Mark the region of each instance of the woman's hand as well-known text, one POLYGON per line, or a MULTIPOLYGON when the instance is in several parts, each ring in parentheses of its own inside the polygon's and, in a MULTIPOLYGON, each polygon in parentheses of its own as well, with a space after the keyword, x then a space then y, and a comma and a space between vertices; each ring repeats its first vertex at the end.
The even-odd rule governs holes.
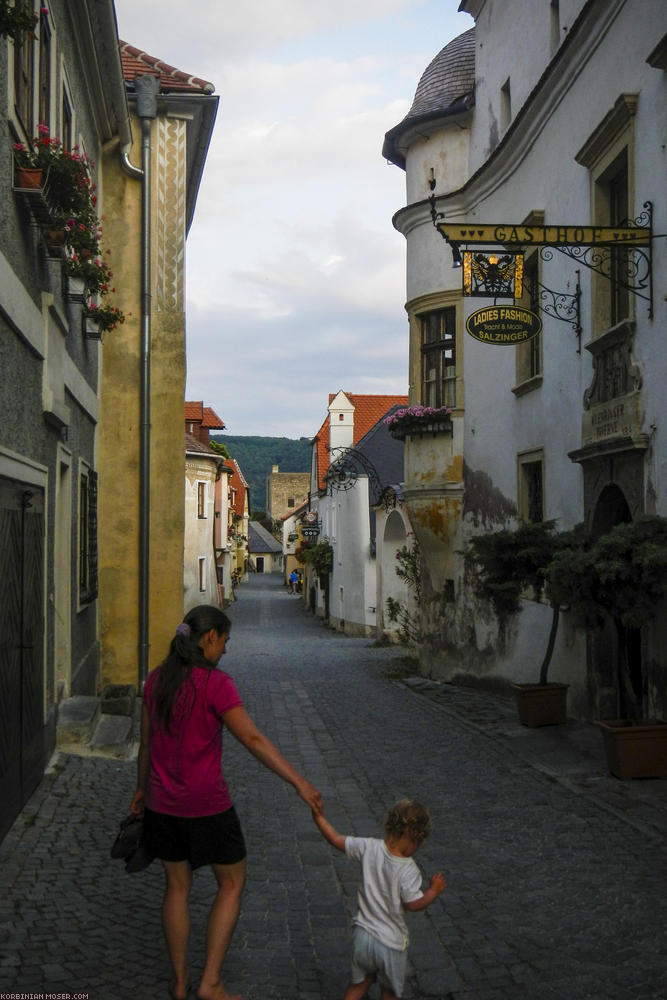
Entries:
POLYGON ((321 793, 309 782, 305 779, 301 779, 295 786, 298 793, 302 799, 311 809, 314 815, 318 816, 322 813, 323 807, 323 802, 321 793))
POLYGON ((142 789, 138 789, 132 799, 130 807, 130 811, 134 816, 143 817, 144 811, 144 792, 142 789))

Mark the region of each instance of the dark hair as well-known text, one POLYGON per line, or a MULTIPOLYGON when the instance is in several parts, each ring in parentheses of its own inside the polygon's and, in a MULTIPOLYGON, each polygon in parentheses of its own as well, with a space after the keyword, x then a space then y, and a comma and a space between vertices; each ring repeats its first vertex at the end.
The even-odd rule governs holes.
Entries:
POLYGON ((408 798, 404 798, 396 803, 390 810, 386 818, 384 827, 385 835, 400 838, 405 832, 418 843, 422 842, 431 834, 431 819, 427 809, 416 800, 408 798))
MULTIPOLYGON (((160 665, 153 700, 154 717, 168 732, 171 726, 176 698, 183 685, 190 680, 193 667, 197 665, 212 668, 204 658, 200 642, 203 636, 213 628, 219 635, 230 635, 231 623, 227 615, 218 608, 210 605, 201 605, 189 610, 182 622, 189 627, 189 634, 184 634, 188 630, 177 631, 171 642, 168 655, 160 665)), ((194 684, 191 691, 190 712, 194 696, 194 684)))

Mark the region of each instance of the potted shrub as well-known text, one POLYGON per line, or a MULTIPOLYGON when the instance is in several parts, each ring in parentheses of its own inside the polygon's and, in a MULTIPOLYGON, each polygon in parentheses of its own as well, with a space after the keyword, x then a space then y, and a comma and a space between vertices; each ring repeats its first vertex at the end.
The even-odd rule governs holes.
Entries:
POLYGON ((654 619, 659 602, 667 595, 667 519, 655 516, 643 516, 631 522, 619 524, 586 547, 566 545, 554 558, 545 572, 555 600, 566 602, 591 626, 596 627, 609 615, 616 630, 618 649, 618 675, 617 679, 618 719, 599 721, 610 771, 620 778, 667 776, 667 723, 663 720, 645 718, 642 691, 638 690, 629 655, 629 641, 633 630, 639 630, 654 619))
MULTIPOLYGON (((513 530, 505 529, 477 536, 471 539, 464 555, 467 562, 476 574, 476 589, 479 596, 491 602, 501 628, 504 629, 509 618, 521 612, 521 596, 528 591, 538 601, 545 590, 546 568, 570 534, 556 533, 554 521, 538 523, 526 523, 513 530)), ((533 727, 566 723, 567 684, 549 682, 548 675, 558 628, 561 605, 558 596, 549 592, 548 596, 552 611, 551 627, 538 678, 534 684, 513 684, 520 721, 524 725, 533 727)))

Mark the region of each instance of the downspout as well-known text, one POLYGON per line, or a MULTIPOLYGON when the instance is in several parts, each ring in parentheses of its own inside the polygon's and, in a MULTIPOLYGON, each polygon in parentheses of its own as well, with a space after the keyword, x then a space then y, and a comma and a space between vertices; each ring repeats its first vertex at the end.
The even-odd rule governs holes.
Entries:
POLYGON ((157 97, 159 90, 159 78, 148 74, 135 78, 136 112, 141 121, 142 143, 142 167, 138 168, 130 162, 127 146, 121 149, 121 160, 123 167, 130 176, 142 179, 141 265, 140 430, 139 538, 139 686, 142 690, 148 673, 149 628, 150 486, 150 410, 151 309, 151 122, 157 115, 157 97))

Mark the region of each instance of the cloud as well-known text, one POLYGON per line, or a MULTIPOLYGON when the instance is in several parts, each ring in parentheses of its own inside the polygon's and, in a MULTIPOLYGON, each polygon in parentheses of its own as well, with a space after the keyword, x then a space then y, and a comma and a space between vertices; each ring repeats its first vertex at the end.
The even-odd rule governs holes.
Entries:
POLYGON ((405 241, 392 227, 391 217, 405 202, 405 173, 381 160, 383 135, 407 114, 422 71, 448 39, 470 27, 470 17, 455 14, 458 0, 325 0, 198 0, 184 18, 182 0, 115 0, 121 37, 172 65, 213 82, 221 100, 186 247, 187 396, 213 406, 233 433, 312 436, 325 418, 328 392, 406 393, 409 333, 405 311, 405 241))

